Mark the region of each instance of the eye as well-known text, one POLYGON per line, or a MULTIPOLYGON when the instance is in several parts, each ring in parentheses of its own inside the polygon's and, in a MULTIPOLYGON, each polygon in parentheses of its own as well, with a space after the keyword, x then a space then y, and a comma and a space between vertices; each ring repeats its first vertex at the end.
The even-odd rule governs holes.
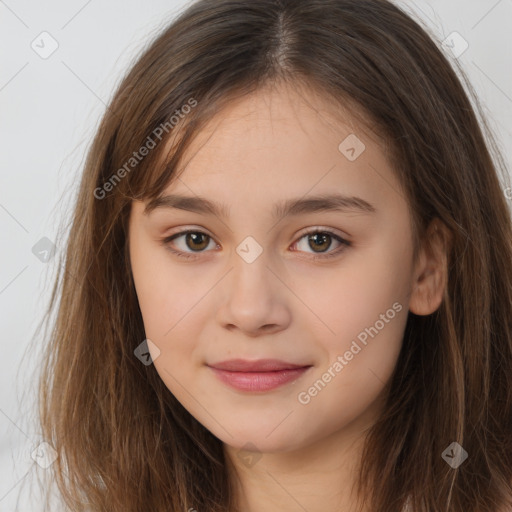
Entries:
POLYGON ((192 250, 192 252, 204 252, 203 249, 205 249, 213 239, 207 234, 203 232, 195 230, 187 230, 175 234, 162 240, 163 245, 174 254, 180 257, 189 259, 194 257, 194 255, 187 252, 187 248, 192 250), (171 247, 171 242, 184 237, 181 244, 182 248, 176 250, 171 247))
POLYGON ((311 259, 324 259, 334 257, 343 251, 347 247, 351 246, 351 243, 330 230, 323 230, 318 228, 302 235, 294 245, 300 246, 301 240, 306 239, 303 245, 304 248, 312 248, 315 254, 311 259), (339 244, 337 249, 327 252, 331 248, 333 239, 339 244))
MULTIPOLYGON (((315 228, 317 229, 304 233, 292 247, 299 246, 303 239, 307 239, 303 249, 312 248, 314 254, 310 259, 325 259, 336 256, 347 247, 351 246, 350 242, 344 239, 332 231, 315 228), (339 244, 336 250, 328 252, 332 245, 333 240, 339 244)), ((191 259, 197 257, 192 253, 202 253, 212 243, 216 246, 212 237, 204 232, 196 230, 187 230, 172 235, 160 241, 165 248, 180 258, 191 259), (178 250, 174 249, 171 245, 178 245, 178 250), (174 242, 181 239, 181 244, 174 242)))

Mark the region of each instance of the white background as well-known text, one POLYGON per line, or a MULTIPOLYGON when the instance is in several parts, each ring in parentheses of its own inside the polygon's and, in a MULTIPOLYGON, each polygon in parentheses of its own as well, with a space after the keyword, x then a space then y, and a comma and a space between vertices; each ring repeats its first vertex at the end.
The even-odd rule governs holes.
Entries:
MULTIPOLYGON (((37 2, 33 0, 0 0, 0 31, 3 51, 0 57, 0 124, 2 147, 0 154, 0 228, 2 235, 0 270, 1 351, 0 366, 0 512, 14 511, 16 497, 32 460, 29 455, 40 441, 30 423, 30 399, 34 384, 33 373, 38 354, 28 348, 49 297, 51 263, 42 263, 32 252, 32 247, 44 236, 54 241, 61 218, 68 219, 86 150, 102 113, 122 75, 150 37, 160 30, 188 2, 165 0, 138 1, 134 0, 78 0, 37 2), (47 59, 41 58, 30 46, 46 30, 58 43, 58 49, 47 59)), ((400 3, 426 23, 441 42, 455 30, 469 43, 468 49, 458 58, 479 96, 508 164, 512 169, 512 40, 510 36, 510 22, 512 18, 512 0, 416 0, 400 3)), ((18 510, 35 511, 36 504, 21 506, 18 510)))

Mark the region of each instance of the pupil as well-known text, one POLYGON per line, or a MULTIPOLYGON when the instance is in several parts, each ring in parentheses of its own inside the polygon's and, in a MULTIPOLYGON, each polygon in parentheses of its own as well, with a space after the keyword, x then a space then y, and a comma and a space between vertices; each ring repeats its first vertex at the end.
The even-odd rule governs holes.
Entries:
POLYGON ((208 244, 207 242, 205 243, 207 236, 201 233, 187 233, 186 237, 186 241, 187 245, 190 249, 204 249, 208 244), (188 242, 192 240, 194 244, 198 244, 198 238, 199 240, 202 236, 204 238, 203 243, 201 247, 195 246, 195 248, 190 246, 188 242))
MULTIPOLYGON (((316 233, 312 235, 310 235, 309 239, 310 243, 314 238, 319 237, 321 236, 324 244, 329 237, 330 239, 330 235, 323 233, 316 233)), ((324 248, 328 249, 330 245, 330 244, 331 243, 327 243, 327 247, 324 248)), ((324 252, 322 251, 315 251, 318 252, 324 252)), ((313 246, 312 248, 315 250, 315 249, 313 246)))

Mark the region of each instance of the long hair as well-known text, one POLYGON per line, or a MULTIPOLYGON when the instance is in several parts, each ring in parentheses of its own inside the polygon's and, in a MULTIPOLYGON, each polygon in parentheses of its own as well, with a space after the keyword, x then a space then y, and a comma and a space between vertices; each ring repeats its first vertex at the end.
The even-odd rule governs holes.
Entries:
POLYGON ((185 9, 148 45, 120 83, 104 115, 87 156, 47 314, 56 316, 48 330, 39 382, 39 419, 43 438, 59 455, 49 470, 67 507, 74 511, 230 512, 237 509, 221 442, 184 409, 162 382, 153 365, 143 365, 133 352, 146 338, 131 271, 126 227, 132 200, 154 200, 174 178, 195 133, 227 104, 268 84, 287 82, 297 88, 310 85, 332 100, 332 110, 347 108, 384 137, 391 162, 411 207, 417 241, 424 239, 430 221, 438 217, 450 231, 452 243, 448 257, 448 280, 439 310, 425 317, 409 313, 402 348, 389 385, 385 410, 367 434, 357 483, 372 511, 398 512, 407 501, 414 512, 495 512, 512 500, 512 225, 506 194, 507 170, 494 136, 486 123, 478 101, 462 70, 440 49, 428 31, 392 3, 381 0, 198 0, 185 9), (469 454, 465 462, 454 470, 440 455, 454 441, 469 454))

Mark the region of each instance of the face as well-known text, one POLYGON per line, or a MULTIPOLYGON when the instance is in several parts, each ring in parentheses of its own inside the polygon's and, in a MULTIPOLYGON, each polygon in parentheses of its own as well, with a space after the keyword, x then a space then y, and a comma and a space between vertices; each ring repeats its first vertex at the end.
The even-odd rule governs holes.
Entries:
POLYGON ((130 259, 138 298, 154 366, 169 390, 197 420, 230 447, 241 448, 250 443, 263 452, 290 451, 324 439, 353 425, 369 426, 376 416, 384 387, 393 372, 402 343, 413 279, 412 236, 408 204, 377 137, 347 113, 341 120, 331 118, 332 103, 311 91, 304 102, 304 95, 282 86, 260 91, 235 102, 212 119, 190 147, 183 173, 167 187, 161 196, 183 196, 191 200, 162 200, 147 213, 145 202, 133 202, 129 226, 130 259), (205 207, 205 200, 215 204, 216 210, 205 207))

